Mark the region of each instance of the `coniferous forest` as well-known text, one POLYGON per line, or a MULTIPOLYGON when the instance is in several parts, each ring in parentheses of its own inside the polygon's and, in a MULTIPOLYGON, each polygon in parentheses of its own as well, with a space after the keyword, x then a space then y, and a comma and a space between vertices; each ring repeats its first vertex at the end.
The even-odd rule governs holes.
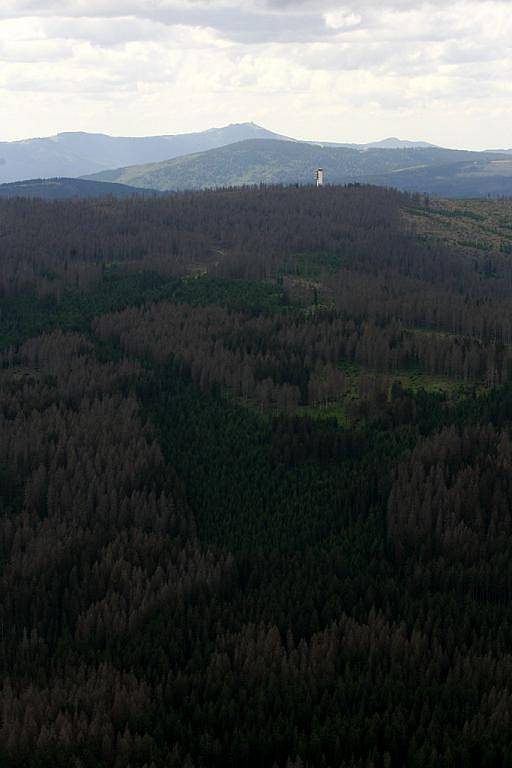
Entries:
POLYGON ((459 205, 374 187, 351 185, 344 187, 257 187, 142 197, 55 201, 0 199, 0 767, 14 768, 505 768, 512 763, 512 202, 506 199, 459 205))

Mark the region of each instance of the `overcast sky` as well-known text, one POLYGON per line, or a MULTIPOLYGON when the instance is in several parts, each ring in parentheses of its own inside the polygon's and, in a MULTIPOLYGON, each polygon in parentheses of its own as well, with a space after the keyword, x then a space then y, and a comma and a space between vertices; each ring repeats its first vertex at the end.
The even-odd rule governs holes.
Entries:
POLYGON ((0 0, 0 139, 16 139, 68 130, 100 131, 120 135, 178 133, 251 120, 280 133, 300 138, 363 142, 391 135, 468 148, 512 147, 512 0, 434 0, 424 3, 411 0, 221 0, 0 0))

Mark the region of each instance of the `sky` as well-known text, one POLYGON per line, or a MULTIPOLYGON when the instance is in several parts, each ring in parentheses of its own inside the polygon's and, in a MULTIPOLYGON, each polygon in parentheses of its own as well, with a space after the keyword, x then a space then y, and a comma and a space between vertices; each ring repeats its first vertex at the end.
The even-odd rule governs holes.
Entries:
POLYGON ((252 121, 277 132, 297 138, 353 142, 364 142, 391 136, 428 141, 446 146, 480 149, 512 147, 512 0, 432 0, 426 3, 409 0, 101 0, 0 0, 0 140, 11 140, 75 130, 102 132, 118 135, 145 135, 197 131, 234 122, 252 121))

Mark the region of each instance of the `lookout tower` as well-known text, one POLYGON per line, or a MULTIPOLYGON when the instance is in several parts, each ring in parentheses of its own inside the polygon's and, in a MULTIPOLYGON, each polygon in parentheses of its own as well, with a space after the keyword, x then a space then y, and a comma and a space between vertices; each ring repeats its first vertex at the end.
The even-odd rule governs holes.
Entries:
POLYGON ((322 168, 318 168, 316 172, 316 186, 321 188, 324 184, 324 172, 322 168))

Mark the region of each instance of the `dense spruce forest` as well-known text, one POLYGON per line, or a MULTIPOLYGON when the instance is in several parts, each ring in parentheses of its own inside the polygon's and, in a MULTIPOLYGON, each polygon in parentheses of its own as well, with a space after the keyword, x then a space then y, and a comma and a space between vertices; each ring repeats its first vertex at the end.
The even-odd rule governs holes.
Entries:
POLYGON ((0 199, 0 764, 1 768, 504 768, 512 759, 512 200, 449 203, 375 187, 351 185, 344 187, 256 187, 145 197, 55 201, 0 199))

